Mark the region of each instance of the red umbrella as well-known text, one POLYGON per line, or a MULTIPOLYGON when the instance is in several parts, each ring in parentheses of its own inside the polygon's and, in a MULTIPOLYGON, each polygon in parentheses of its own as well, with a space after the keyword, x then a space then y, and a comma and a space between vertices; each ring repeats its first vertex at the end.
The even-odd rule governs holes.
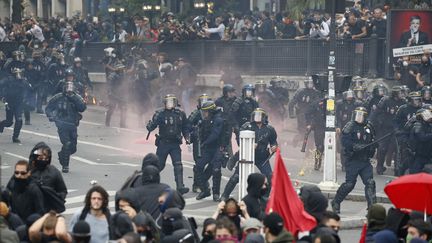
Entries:
POLYGON ((432 215, 432 175, 424 173, 415 174, 403 176, 394 180, 390 183, 384 188, 385 193, 387 194, 391 202, 399 209, 404 208, 427 213, 432 215))

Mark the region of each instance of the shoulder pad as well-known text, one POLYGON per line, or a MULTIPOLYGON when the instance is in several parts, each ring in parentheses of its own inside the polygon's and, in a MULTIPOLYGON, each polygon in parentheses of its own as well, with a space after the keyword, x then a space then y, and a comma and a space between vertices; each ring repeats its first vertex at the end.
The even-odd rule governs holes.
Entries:
POLYGON ((353 129, 355 125, 353 121, 349 121, 344 127, 343 126, 342 133, 346 134, 350 133, 353 129))
POLYGON ((60 98, 63 97, 63 93, 58 93, 56 94, 50 98, 48 102, 52 100, 55 100, 60 98))

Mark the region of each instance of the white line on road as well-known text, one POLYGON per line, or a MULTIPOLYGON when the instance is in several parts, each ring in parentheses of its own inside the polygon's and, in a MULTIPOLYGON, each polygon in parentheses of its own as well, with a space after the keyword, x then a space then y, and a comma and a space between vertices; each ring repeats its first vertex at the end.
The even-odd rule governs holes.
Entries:
POLYGON ((20 155, 8 152, 5 152, 5 154, 9 155, 16 158, 21 159, 27 160, 29 159, 25 157, 20 155))
POLYGON ((0 168, 2 170, 10 168, 12 166, 5 165, 1 165, 0 168))
MULTIPOLYGON (((73 204, 79 202, 84 202, 85 196, 87 195, 78 195, 80 196, 70 197, 66 198, 66 202, 65 205, 73 204)), ((110 195, 108 196, 114 196, 116 193, 116 191, 108 191, 106 192, 110 195)))
POLYGON ((96 123, 82 120, 79 122, 81 123, 90 125, 101 126, 104 124, 98 123, 96 123))
POLYGON ((91 165, 108 166, 121 166, 121 165, 133 167, 139 166, 140 165, 129 163, 120 162, 114 163, 100 163, 89 160, 78 156, 71 156, 71 158, 80 162, 82 162, 91 165))

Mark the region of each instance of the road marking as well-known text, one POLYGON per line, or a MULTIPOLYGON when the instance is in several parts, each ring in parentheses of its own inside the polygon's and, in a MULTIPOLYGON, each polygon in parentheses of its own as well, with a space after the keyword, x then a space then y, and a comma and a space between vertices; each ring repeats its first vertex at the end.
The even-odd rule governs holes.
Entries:
MULTIPOLYGON (((68 197, 66 199, 65 205, 68 205, 80 202, 84 202, 85 198, 86 195, 78 195, 80 196, 68 197)), ((114 196, 116 193, 116 191, 107 191, 108 195, 110 196, 114 196)))
POLYGON ((114 163, 100 163, 89 160, 78 156, 71 156, 71 159, 77 160, 77 161, 85 163, 91 165, 108 166, 121 166, 121 165, 125 166, 136 167, 140 165, 129 163, 120 162, 114 163))
POLYGON ((10 168, 12 166, 5 165, 1 165, 0 168, 2 170, 10 168))
POLYGON ((13 157, 15 157, 19 159, 27 160, 29 159, 25 157, 20 155, 8 152, 6 152, 4 153, 13 157))
POLYGON ((135 164, 122 162, 116 162, 120 165, 124 165, 127 166, 136 167, 141 166, 139 164, 135 164))
MULTIPOLYGON (((72 215, 78 211, 83 209, 83 206, 79 206, 81 207, 76 207, 68 208, 63 212, 61 213, 64 215, 72 215)), ((115 202, 114 201, 110 201, 108 204, 108 207, 111 209, 114 209, 115 205, 115 202)), ((110 210, 111 212, 112 213, 116 213, 111 210, 110 210)))
POLYGON ((96 123, 82 120, 79 122, 81 123, 90 125, 101 126, 104 124, 98 123, 96 123))

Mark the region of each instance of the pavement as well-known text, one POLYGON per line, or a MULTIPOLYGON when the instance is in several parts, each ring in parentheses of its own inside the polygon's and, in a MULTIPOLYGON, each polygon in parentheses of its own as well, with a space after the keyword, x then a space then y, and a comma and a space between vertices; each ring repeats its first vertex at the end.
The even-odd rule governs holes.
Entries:
MULTIPOLYGON (((149 140, 144 140, 148 132, 143 128, 139 128, 136 115, 132 111, 128 113, 128 128, 121 128, 117 127, 119 123, 116 112, 113 117, 112 127, 105 127, 104 122, 105 108, 100 106, 89 106, 80 124, 78 132, 78 152, 71 157, 70 173, 63 175, 69 191, 66 202, 67 209, 64 213, 67 219, 82 207, 85 195, 93 180, 108 190, 110 197, 110 209, 114 211, 114 195, 129 175, 140 169, 143 156, 150 152, 155 152, 154 135, 151 135, 149 140)), ((12 128, 7 128, 0 136, 1 174, 1 185, 6 185, 13 172, 13 166, 18 159, 27 159, 31 149, 38 141, 45 141, 53 150, 52 164, 58 168, 62 168, 58 162, 57 153, 61 147, 55 126, 43 115, 32 113, 32 125, 23 125, 20 137, 22 144, 13 144, 11 140, 12 128)), ((282 155, 293 184, 297 189, 306 184, 317 185, 322 179, 322 171, 313 171, 312 150, 312 145, 308 145, 307 153, 301 153, 299 147, 294 147, 291 142, 296 133, 294 129, 295 122, 289 121, 283 125, 275 124, 282 155)), ((365 219, 367 206, 364 199, 364 187, 360 180, 352 192, 341 206, 342 229, 357 229, 362 226, 365 219)), ((212 201, 210 197, 197 202, 195 193, 190 192, 184 195, 186 202, 185 215, 196 218, 199 225, 206 218, 211 216, 216 209, 217 203, 212 201)), ((388 209, 391 205, 383 191, 384 186, 391 180, 395 178, 390 168, 385 175, 375 175, 378 200, 388 209)), ((193 178, 192 168, 194 164, 189 147, 182 144, 185 184, 191 188, 193 178)), ((175 187, 172 165, 167 161, 167 167, 161 173, 162 182, 175 187)), ((233 172, 223 169, 222 190, 233 172)), ((338 167, 337 176, 339 184, 343 182, 345 173, 338 167)), ((0 119, 5 119, 5 114, 0 106, 0 119)), ((153 112, 149 110, 144 120, 148 120, 153 112)), ((334 192, 324 192, 330 198, 334 197, 334 192)), ((237 197, 237 188, 231 196, 237 197)), ((273 158, 270 163, 274 165, 273 158)))

